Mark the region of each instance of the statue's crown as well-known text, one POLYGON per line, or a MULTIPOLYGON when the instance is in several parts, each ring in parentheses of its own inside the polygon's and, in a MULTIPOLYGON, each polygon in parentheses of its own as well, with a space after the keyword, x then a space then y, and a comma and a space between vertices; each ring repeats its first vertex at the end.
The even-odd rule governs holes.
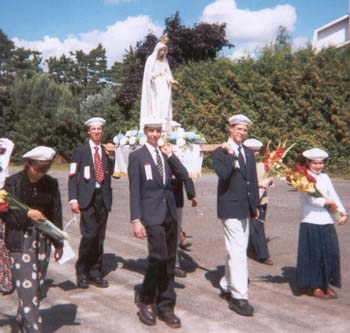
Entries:
POLYGON ((167 34, 166 33, 164 34, 160 37, 160 42, 164 44, 167 44, 169 39, 167 34))

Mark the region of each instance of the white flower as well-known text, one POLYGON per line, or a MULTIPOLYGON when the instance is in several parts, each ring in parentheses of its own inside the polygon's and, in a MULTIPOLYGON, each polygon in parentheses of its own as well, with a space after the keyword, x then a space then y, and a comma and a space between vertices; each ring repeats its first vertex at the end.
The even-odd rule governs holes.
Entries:
POLYGON ((32 287, 32 285, 31 281, 30 281, 26 279, 22 284, 23 287, 27 289, 28 288, 32 287))
POLYGON ((24 309, 24 313, 28 314, 30 311, 30 307, 24 307, 23 311, 24 309))
POLYGON ((147 141, 147 137, 143 136, 145 137, 141 137, 139 140, 139 143, 140 145, 144 145, 147 141))
POLYGON ((184 137, 178 137, 176 141, 176 145, 179 146, 183 146, 187 143, 186 142, 183 138, 184 137))
POLYGON ((22 257, 22 261, 26 263, 30 262, 30 256, 27 254, 23 254, 22 257))
POLYGON ((136 137, 134 136, 129 139, 129 143, 130 145, 134 145, 136 142, 136 137))
POLYGON ((34 329, 37 330, 38 330, 38 325, 34 323, 33 326, 34 329))
POLYGON ((32 267, 34 268, 32 269, 36 271, 37 269, 37 264, 35 263, 33 263, 32 267))
POLYGON ((45 260, 46 256, 46 254, 39 254, 38 259, 40 260, 38 261, 42 261, 45 260))
POLYGON ((158 141, 158 146, 160 147, 164 145, 164 139, 162 138, 161 137, 158 141))
POLYGON ((20 269, 21 265, 18 263, 16 263, 15 266, 16 269, 20 269))
POLYGON ((35 280, 37 279, 37 273, 33 272, 32 273, 32 279, 35 280))
POLYGON ((122 145, 124 145, 128 144, 128 138, 127 137, 123 137, 120 141, 121 146, 122 145))

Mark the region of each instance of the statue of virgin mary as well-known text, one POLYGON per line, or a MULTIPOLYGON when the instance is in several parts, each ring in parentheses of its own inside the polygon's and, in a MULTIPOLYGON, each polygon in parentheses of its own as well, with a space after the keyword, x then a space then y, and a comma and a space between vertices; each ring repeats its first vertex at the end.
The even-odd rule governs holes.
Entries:
POLYGON ((166 37, 162 37, 160 42, 157 43, 151 55, 147 58, 144 71, 142 86, 140 121, 140 128, 142 131, 145 119, 155 118, 163 120, 163 130, 168 130, 171 125, 172 119, 172 86, 178 84, 178 83, 173 77, 166 57, 168 50, 166 43, 167 41, 166 37))

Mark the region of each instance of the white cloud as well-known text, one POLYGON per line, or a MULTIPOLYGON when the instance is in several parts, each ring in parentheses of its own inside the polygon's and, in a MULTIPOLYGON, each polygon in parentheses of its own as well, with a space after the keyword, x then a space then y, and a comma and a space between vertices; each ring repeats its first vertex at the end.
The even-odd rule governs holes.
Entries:
POLYGON ((71 35, 66 37, 62 42, 58 37, 46 36, 41 40, 30 41, 14 38, 13 40, 16 46, 30 49, 40 51, 44 59, 55 56, 59 57, 64 53, 67 57, 71 51, 82 50, 86 53, 97 47, 100 42, 106 50, 108 66, 110 66, 116 61, 121 61, 126 49, 131 45, 135 45, 137 41, 142 40, 150 31, 159 36, 162 32, 162 28, 152 22, 148 16, 141 15, 134 17, 129 17, 122 21, 118 21, 112 25, 107 26, 104 31, 96 30, 75 36, 71 35))
POLYGON ((248 9, 242 9, 238 8, 235 0, 218 0, 205 7, 200 21, 211 23, 226 23, 226 35, 230 42, 236 45, 233 56, 235 59, 238 55, 251 54, 257 48, 274 41, 278 30, 279 26, 284 26, 290 33, 294 30, 297 17, 296 12, 294 7, 290 5, 278 5, 272 8, 267 8, 260 10, 253 11, 248 9))

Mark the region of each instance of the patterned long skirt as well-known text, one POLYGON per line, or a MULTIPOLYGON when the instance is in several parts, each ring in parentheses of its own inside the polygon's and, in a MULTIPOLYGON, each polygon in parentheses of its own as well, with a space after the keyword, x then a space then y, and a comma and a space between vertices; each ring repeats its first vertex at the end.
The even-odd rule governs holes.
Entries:
POLYGON ((23 253, 11 252, 11 258, 13 266, 13 276, 17 291, 19 304, 18 307, 16 319, 20 327, 23 327, 24 331, 32 333, 37 333, 41 332, 42 320, 39 313, 40 295, 40 287, 44 284, 50 256, 50 242, 46 237, 44 233, 37 231, 34 227, 25 232, 24 236, 23 253))

